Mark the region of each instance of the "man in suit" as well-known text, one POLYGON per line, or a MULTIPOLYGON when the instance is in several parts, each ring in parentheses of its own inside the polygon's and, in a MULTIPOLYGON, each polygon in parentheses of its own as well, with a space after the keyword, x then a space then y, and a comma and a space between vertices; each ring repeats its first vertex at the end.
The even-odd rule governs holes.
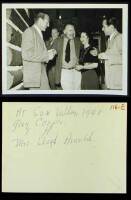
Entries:
POLYGON ((68 23, 65 27, 64 32, 64 36, 57 39, 53 46, 53 48, 55 48, 57 52, 57 56, 55 70, 55 82, 57 89, 60 89, 62 87, 63 90, 79 90, 81 86, 81 72, 80 72, 75 69, 78 62, 80 47, 80 40, 77 38, 75 38, 75 30, 73 25, 69 24, 68 23))
MULTIPOLYGON (((48 61, 47 68, 47 74, 49 82, 50 88, 54 90, 55 88, 56 90, 55 83, 55 71, 56 57, 54 59, 49 62, 48 61)), ((46 45, 47 49, 52 49, 53 45, 55 41, 59 36, 59 32, 57 28, 53 27, 55 28, 52 28, 51 32, 51 36, 47 42, 46 41, 46 45)))
POLYGON ((45 44, 45 43, 43 39, 42 31, 45 31, 46 29, 49 25, 49 16, 46 14, 42 13, 38 13, 35 19, 35 21, 34 25, 27 29, 25 31, 22 36, 22 54, 24 70, 23 75, 24 86, 25 88, 34 89, 48 90, 50 89, 46 72, 46 62, 47 64, 49 60, 52 60, 56 53, 56 51, 52 49, 53 50, 47 51, 45 44))
POLYGON ((106 17, 103 21, 103 26, 102 30, 104 31, 105 35, 105 36, 109 36, 107 47, 106 51, 102 53, 99 54, 99 59, 101 59, 105 60, 105 80, 106 88, 109 89, 122 89, 122 34, 119 33, 117 29, 117 22, 116 18, 113 17, 108 19, 106 17))

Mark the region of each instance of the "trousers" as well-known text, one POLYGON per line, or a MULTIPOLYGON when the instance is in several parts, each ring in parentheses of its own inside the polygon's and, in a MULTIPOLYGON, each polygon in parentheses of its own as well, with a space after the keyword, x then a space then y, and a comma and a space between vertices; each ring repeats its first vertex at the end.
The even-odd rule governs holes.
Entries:
POLYGON ((61 85, 64 91, 65 90, 80 90, 81 88, 81 72, 78 71, 74 69, 64 69, 63 67, 61 74, 61 85))

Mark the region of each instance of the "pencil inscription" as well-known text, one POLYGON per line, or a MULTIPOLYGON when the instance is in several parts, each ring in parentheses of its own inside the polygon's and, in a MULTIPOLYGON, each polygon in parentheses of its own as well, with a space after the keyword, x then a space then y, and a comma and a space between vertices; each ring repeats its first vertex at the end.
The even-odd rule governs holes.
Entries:
POLYGON ((45 148, 47 147, 50 148, 57 147, 57 145, 69 146, 74 145, 82 145, 92 143, 95 141, 94 138, 97 133, 93 126, 88 129, 84 130, 86 129, 81 130, 82 125, 88 127, 90 123, 90 120, 95 120, 95 117, 102 116, 103 111, 100 107, 99 109, 92 107, 88 107, 77 109, 71 105, 65 105, 53 108, 43 109, 39 106, 38 106, 33 109, 24 109, 20 108, 15 110, 15 117, 12 123, 12 128, 11 126, 12 134, 12 143, 14 147, 21 148, 28 148, 33 145, 45 148))

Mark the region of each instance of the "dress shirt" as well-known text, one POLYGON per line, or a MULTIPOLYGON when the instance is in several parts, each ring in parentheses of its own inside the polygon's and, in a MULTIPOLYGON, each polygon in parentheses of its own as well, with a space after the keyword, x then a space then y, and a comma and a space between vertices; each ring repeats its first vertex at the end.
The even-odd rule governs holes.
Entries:
POLYGON ((68 40, 68 38, 64 37, 63 52, 63 57, 62 64, 63 68, 68 68, 66 69, 73 67, 77 64, 78 60, 76 56, 75 45, 74 43, 74 39, 70 40, 70 61, 68 64, 65 60, 65 55, 66 47, 68 40))

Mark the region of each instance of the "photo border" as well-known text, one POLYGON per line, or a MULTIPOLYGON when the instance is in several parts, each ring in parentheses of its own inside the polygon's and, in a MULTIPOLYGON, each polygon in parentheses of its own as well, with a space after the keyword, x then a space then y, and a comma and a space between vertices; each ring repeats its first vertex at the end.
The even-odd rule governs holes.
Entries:
POLYGON ((77 3, 36 3, 32 2, 34 3, 2 3, 2 94, 5 95, 18 95, 22 94, 27 95, 40 95, 38 94, 47 95, 82 95, 112 95, 128 95, 128 4, 126 3, 114 3, 116 4, 110 3, 81 3, 83 4, 77 3), (122 10, 122 24, 123 44, 122 42, 123 48, 123 52, 124 52, 122 56, 123 64, 122 83, 123 89, 121 90, 64 90, 16 90, 10 89, 12 90, 7 90, 7 69, 4 67, 7 66, 6 60, 7 62, 6 43, 6 28, 5 24, 6 16, 6 9, 9 8, 25 8, 33 8, 37 9, 38 8, 43 9, 41 8, 48 9, 64 9, 70 9, 74 8, 79 9, 88 9, 99 8, 103 9, 112 8, 121 8, 122 10))

